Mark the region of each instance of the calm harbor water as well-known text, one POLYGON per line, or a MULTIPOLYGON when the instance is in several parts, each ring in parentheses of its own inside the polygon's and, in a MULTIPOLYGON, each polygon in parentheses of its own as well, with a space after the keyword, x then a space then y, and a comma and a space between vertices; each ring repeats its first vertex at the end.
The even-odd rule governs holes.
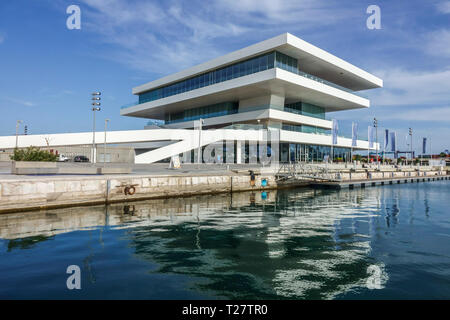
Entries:
POLYGON ((0 215, 0 298, 83 299, 329 299, 450 299, 450 182, 438 181, 350 190, 315 190, 306 188, 291 190, 192 197, 119 204, 0 215), (81 290, 67 290, 68 265, 78 265, 81 270, 81 290))

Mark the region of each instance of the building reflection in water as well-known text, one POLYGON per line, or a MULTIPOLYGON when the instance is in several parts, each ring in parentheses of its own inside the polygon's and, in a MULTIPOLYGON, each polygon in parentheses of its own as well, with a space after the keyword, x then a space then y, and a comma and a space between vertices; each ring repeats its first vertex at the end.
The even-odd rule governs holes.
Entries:
MULTIPOLYGON (((387 227, 393 227, 400 217, 399 190, 387 187, 337 191, 306 189, 227 194, 171 199, 162 199, 130 203, 0 215, 0 238, 10 240, 10 249, 21 248, 63 233, 79 230, 105 229, 102 231, 127 229, 125 236, 136 257, 160 265, 152 272, 182 274, 192 276, 192 290, 200 290, 214 297, 237 298, 332 298, 351 290, 366 287, 368 267, 378 263, 371 256, 372 241, 376 241, 377 224, 384 220, 387 227)), ((85 262, 88 268, 95 256, 89 255, 85 262)), ((93 273, 92 282, 96 281, 93 273)))

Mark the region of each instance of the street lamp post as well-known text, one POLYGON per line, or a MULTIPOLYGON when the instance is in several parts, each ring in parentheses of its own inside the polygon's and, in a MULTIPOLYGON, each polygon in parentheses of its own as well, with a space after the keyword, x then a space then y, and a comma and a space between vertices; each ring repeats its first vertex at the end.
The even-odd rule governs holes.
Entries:
POLYGON ((374 125, 376 132, 376 154, 377 162, 377 166, 379 166, 378 149, 378 121, 375 117, 374 119, 374 125))
POLYGON ((19 148, 18 147, 18 131, 20 124, 20 123, 24 122, 21 120, 17 120, 16 125, 16 140, 15 149, 19 148))
POLYGON ((101 94, 101 92, 95 92, 93 93, 92 94, 92 100, 93 122, 93 133, 92 152, 92 163, 95 163, 96 161, 95 139, 95 113, 96 111, 100 111, 101 110, 100 106, 101 104, 99 101, 102 99, 99 97, 101 94))
POLYGON ((106 160, 106 139, 107 127, 107 123, 111 120, 109 119, 105 119, 105 124, 104 141, 104 154, 103 158, 104 166, 105 168, 106 160))

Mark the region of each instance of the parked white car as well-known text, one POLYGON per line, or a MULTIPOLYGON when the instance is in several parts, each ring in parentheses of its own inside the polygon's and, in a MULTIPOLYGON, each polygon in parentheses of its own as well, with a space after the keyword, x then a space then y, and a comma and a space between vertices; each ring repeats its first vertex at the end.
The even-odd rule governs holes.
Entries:
POLYGON ((61 162, 67 162, 71 159, 70 158, 65 156, 65 155, 60 154, 59 157, 58 161, 61 162))

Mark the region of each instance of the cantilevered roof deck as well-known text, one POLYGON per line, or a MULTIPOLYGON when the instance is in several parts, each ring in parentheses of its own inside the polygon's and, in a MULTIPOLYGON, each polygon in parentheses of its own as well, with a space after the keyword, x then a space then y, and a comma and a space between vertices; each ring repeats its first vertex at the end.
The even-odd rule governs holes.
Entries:
POLYGON ((133 94, 138 94, 167 85, 219 68, 263 54, 267 52, 276 51, 283 53, 297 59, 300 70, 331 82, 354 91, 383 87, 383 81, 379 78, 335 56, 289 33, 286 33, 233 52, 201 64, 133 88, 133 94))

